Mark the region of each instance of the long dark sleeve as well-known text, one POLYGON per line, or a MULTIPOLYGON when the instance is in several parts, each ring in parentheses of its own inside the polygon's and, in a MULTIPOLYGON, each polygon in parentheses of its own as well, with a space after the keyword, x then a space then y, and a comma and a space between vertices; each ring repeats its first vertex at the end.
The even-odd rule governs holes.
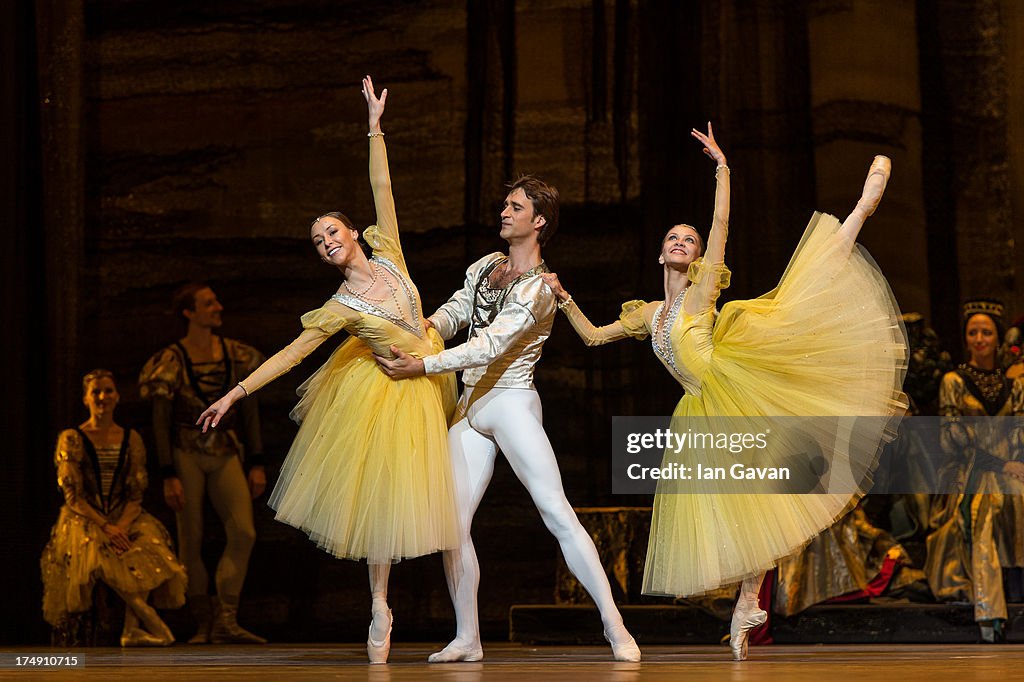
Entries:
POLYGON ((172 447, 173 405, 172 399, 155 394, 152 398, 152 423, 154 438, 154 446, 156 451, 160 475, 164 478, 178 477, 173 461, 172 447))

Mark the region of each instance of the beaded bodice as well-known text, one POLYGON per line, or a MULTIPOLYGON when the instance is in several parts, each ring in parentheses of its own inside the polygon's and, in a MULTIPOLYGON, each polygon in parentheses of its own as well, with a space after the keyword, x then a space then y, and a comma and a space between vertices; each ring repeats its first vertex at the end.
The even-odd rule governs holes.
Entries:
MULTIPOLYGON (((392 261, 376 253, 370 260, 374 264, 384 268, 389 276, 399 283, 408 301, 411 310, 412 320, 407 319, 382 305, 352 293, 338 293, 333 295, 332 299, 364 314, 376 316, 392 323, 406 331, 420 338, 424 336, 422 317, 420 310, 418 293, 412 283, 392 261)), ((396 309, 401 309, 396 299, 396 309)))

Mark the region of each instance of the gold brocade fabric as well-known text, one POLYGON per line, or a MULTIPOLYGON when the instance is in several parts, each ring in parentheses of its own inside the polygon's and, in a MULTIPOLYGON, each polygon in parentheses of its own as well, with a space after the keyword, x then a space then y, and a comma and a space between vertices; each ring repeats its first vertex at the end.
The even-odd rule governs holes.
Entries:
POLYGON ((109 498, 101 494, 95 484, 95 469, 83 436, 77 430, 65 430, 59 437, 55 455, 58 483, 66 499, 40 561, 43 586, 43 616, 48 623, 58 627, 68 614, 88 610, 92 604, 92 592, 97 580, 103 581, 115 590, 126 593, 152 592, 153 602, 158 608, 178 608, 183 604, 187 578, 185 570, 172 551, 170 537, 165 527, 154 517, 143 510, 126 529, 133 546, 125 552, 116 551, 99 525, 78 511, 90 506, 111 522, 118 522, 129 503, 139 503, 147 483, 144 447, 138 433, 127 431, 124 462, 112 485, 109 498))
POLYGON ((237 410, 230 411, 225 417, 221 428, 208 430, 205 434, 195 424, 200 414, 261 364, 264 359, 260 352, 248 345, 225 337, 223 341, 228 360, 222 370, 225 378, 219 389, 212 390, 195 378, 195 368, 190 368, 182 350, 177 344, 173 344, 156 353, 146 364, 140 375, 140 395, 145 399, 164 397, 173 401, 172 448, 215 456, 241 456, 244 451, 236 430, 237 410))
POLYGON ((780 560, 777 567, 778 579, 773 610, 780 615, 789 616, 800 612, 811 606, 847 594, 865 589, 878 574, 887 557, 896 560, 900 566, 889 585, 890 589, 902 586, 923 578, 923 571, 909 567, 910 559, 903 547, 887 532, 872 526, 860 505, 816 537, 800 552, 780 560))
POLYGON ((943 448, 954 456, 940 475, 949 484, 966 491, 969 480, 978 494, 954 494, 933 496, 929 525, 934 529, 927 539, 926 575, 933 594, 941 601, 972 601, 976 620, 1006 619, 1007 615, 1001 568, 1024 565, 1024 485, 997 471, 984 470, 977 465, 978 453, 983 452, 1000 459, 1018 459, 1020 452, 1020 433, 997 437, 987 429, 985 422, 960 422, 960 417, 1024 415, 1024 383, 1007 380, 997 373, 961 366, 959 370, 945 374, 940 391, 940 413, 948 419, 943 428, 943 448), (1002 396, 1001 404, 993 405, 992 399, 1002 396))

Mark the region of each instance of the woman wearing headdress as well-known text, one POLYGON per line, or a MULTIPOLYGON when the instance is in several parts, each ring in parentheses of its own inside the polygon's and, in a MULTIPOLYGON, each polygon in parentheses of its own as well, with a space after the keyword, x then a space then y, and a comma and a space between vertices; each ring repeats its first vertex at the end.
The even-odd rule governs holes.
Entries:
POLYGON ((943 418, 942 445, 949 458, 940 473, 941 490, 958 492, 937 497, 932 513, 932 527, 937 528, 927 539, 926 575, 935 597, 944 601, 971 601, 983 642, 1003 641, 1003 628, 1007 615, 1002 569, 1024 566, 1024 464, 1021 460, 1022 432, 1016 419, 990 419, 986 417, 1024 417, 1024 382, 1007 378, 996 357, 1002 336, 1003 304, 989 300, 973 300, 964 305, 963 328, 968 360, 944 376, 940 390, 940 414, 943 418))
POLYGON ((304 330, 296 340, 269 359, 198 418, 204 429, 215 426, 233 404, 291 369, 332 335, 345 329, 351 335, 299 389, 300 399, 291 416, 301 424, 268 504, 277 511, 276 519, 305 531, 321 548, 339 558, 367 559, 372 602, 367 651, 371 663, 387 662, 393 618, 386 598, 391 563, 455 547, 459 541, 458 520, 447 443, 447 417, 454 408, 455 386, 453 373, 394 382, 378 369, 373 354, 392 358, 391 345, 420 358, 443 350, 443 341, 434 329, 424 330, 421 299, 409 275, 402 250, 380 119, 384 111, 387 89, 377 98, 369 75, 361 83, 369 114, 369 171, 378 222, 361 233, 373 250, 369 259, 362 249, 353 223, 339 211, 317 217, 309 230, 313 245, 322 260, 340 270, 344 278, 336 294, 320 308, 302 316, 304 330))
POLYGON ((86 611, 92 606, 92 594, 97 580, 106 584, 126 602, 124 628, 120 641, 122 646, 165 646, 175 642, 171 631, 148 602, 150 596, 159 608, 179 608, 184 602, 187 573, 172 551, 170 537, 164 526, 140 506, 147 485, 146 452, 139 434, 114 422, 114 410, 120 398, 111 371, 95 369, 83 378, 83 400, 91 416, 77 428, 65 430, 59 435, 54 460, 65 501, 41 559, 44 619, 56 628, 67 627, 69 614, 86 611))
MULTIPOLYGON (((718 313, 714 305, 731 278, 724 262, 729 210, 729 168, 709 124, 707 134, 691 131, 716 164, 717 186, 714 215, 706 250, 696 229, 677 224, 664 237, 659 262, 664 268, 665 300, 627 302, 618 321, 598 329, 591 325, 553 274, 545 276, 577 331, 589 345, 650 336, 655 354, 686 391, 672 415, 693 425, 713 423, 715 432, 742 433, 751 428, 750 416, 875 417, 846 435, 834 430, 834 419, 815 438, 831 465, 830 484, 847 471, 836 492, 808 495, 736 494, 737 486, 708 482, 695 494, 673 494, 678 482, 659 481, 644 577, 644 594, 693 596, 742 579, 741 593, 732 617, 730 646, 735 660, 747 658, 747 633, 768 617, 758 604, 758 592, 766 571, 828 526, 847 509, 860 478, 875 462, 891 418, 906 411, 901 389, 906 363, 906 340, 891 290, 866 252, 854 244, 860 228, 878 205, 890 173, 889 158, 876 157, 869 171, 860 201, 845 222, 815 213, 777 288, 754 300, 730 302, 718 313)), ((775 446, 756 466, 787 468, 794 453, 775 446)), ((714 453, 690 451, 710 462, 714 453)))

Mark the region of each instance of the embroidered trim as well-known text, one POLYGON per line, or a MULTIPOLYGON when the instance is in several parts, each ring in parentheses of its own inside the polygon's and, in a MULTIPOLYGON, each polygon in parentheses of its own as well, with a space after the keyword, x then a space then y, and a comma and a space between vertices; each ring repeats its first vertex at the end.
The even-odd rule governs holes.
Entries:
POLYGON ((382 256, 375 254, 369 259, 385 267, 391 275, 393 275, 403 288, 412 306, 413 318, 413 324, 389 311, 350 294, 334 294, 331 299, 365 314, 372 315, 386 320, 422 339, 424 335, 421 315, 417 298, 411 284, 393 262, 382 256))

